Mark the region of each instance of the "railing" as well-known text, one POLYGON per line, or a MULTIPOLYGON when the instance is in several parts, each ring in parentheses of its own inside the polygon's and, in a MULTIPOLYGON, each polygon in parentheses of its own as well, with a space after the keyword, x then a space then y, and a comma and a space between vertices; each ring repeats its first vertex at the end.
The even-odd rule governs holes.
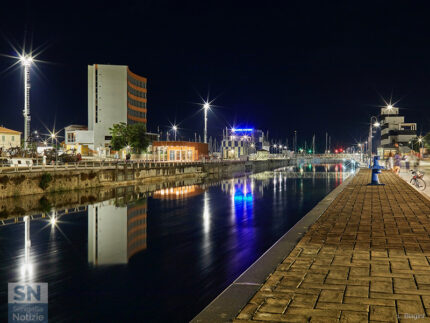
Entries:
POLYGON ((167 161, 132 160, 125 161, 125 160, 108 161, 104 160, 91 161, 87 160, 83 160, 79 162, 65 163, 60 164, 58 163, 42 165, 38 164, 30 166, 7 166, 0 167, 0 173, 35 172, 45 171, 84 170, 116 169, 141 169, 164 168, 169 168, 189 166, 201 166, 204 164, 216 164, 227 163, 231 164, 236 163, 243 163, 243 161, 237 160, 223 160, 213 159, 215 160, 195 161, 177 161, 173 162, 167 161))

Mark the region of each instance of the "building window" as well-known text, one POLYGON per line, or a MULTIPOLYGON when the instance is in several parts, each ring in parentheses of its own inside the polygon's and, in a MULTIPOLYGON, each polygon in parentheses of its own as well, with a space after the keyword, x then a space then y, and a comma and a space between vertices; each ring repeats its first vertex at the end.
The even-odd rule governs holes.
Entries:
POLYGON ((5 140, 5 136, 3 134, 2 139, 3 143, 5 140))
POLYGON ((112 140, 112 136, 105 136, 105 140, 112 140))
POLYGON ((170 150, 170 156, 169 160, 174 161, 175 159, 175 151, 174 150, 170 150))
POLYGON ((16 137, 12 136, 11 137, 11 141, 14 141, 14 138, 16 137))
POLYGON ((75 133, 68 133, 67 135, 67 139, 68 143, 74 143, 76 139, 75 140, 76 136, 75 138, 75 133))

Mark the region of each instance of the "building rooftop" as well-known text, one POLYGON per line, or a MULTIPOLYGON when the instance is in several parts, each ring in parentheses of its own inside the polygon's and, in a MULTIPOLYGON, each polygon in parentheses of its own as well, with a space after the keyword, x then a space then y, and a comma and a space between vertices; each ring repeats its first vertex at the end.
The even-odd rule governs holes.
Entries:
POLYGON ((67 131, 80 130, 88 130, 88 127, 84 125, 70 125, 63 128, 67 131))
POLYGON ((21 132, 13 130, 3 127, 0 126, 0 133, 13 134, 21 134, 21 132))

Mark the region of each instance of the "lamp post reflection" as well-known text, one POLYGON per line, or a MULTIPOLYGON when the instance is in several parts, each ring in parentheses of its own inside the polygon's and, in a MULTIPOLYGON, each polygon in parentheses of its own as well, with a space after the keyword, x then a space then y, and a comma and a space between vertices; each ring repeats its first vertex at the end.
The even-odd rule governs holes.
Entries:
POLYGON ((30 217, 28 216, 24 216, 24 263, 21 268, 21 273, 24 278, 31 278, 31 277, 33 273, 33 267, 31 263, 30 254, 31 245, 30 232, 30 217))

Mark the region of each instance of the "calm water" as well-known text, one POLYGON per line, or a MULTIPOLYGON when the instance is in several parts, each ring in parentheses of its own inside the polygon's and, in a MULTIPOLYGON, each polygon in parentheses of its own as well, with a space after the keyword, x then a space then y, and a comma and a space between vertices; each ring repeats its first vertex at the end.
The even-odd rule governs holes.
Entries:
POLYGON ((268 172, 201 185, 190 185, 159 190, 152 193, 150 197, 118 197, 89 205, 87 210, 58 216, 56 223, 51 223, 49 218, 30 220, 30 236, 31 240, 30 257, 26 265, 24 257, 24 222, 0 226, 0 280, 1 312, 0 321, 5 321, 7 316, 7 282, 24 281, 49 282, 49 322, 139 321, 152 322, 182 322, 189 321, 263 253, 331 190, 341 183, 344 174, 340 165, 334 174, 325 178, 288 178, 286 172, 268 172))

